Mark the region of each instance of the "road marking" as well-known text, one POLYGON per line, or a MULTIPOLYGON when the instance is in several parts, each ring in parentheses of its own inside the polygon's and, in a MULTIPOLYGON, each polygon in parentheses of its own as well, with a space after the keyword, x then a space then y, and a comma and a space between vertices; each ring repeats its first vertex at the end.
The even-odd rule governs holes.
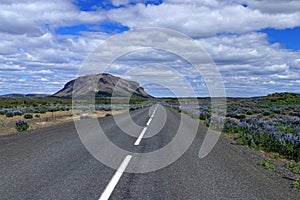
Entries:
POLYGON ((134 144, 135 146, 139 145, 147 129, 147 127, 144 127, 144 128, 137 139, 134 144))
POLYGON ((101 195, 102 196, 98 199, 101 200, 108 200, 117 184, 126 168, 130 161, 132 157, 132 155, 127 155, 119 167, 114 175, 105 189, 101 195))
POLYGON ((146 128, 145 126, 144 128, 137 139, 134 144, 135 146, 139 145, 147 129, 147 125, 148 127, 151 122, 158 107, 158 105, 154 110, 151 116, 146 124, 146 128))
POLYGON ((152 119, 152 117, 150 117, 146 125, 148 126, 150 123, 152 119))
MULTIPOLYGON (((128 165, 132 157, 132 155, 127 155, 119 167, 114 175, 105 189, 101 195, 99 199, 100 200, 108 200, 121 177, 123 173, 128 165)), ((143 129, 139 136, 135 142, 134 145, 139 145, 147 129, 147 127, 151 122, 158 107, 158 105, 154 110, 146 125, 143 129)))
POLYGON ((156 107, 153 112, 150 118, 153 118, 158 107, 156 107))

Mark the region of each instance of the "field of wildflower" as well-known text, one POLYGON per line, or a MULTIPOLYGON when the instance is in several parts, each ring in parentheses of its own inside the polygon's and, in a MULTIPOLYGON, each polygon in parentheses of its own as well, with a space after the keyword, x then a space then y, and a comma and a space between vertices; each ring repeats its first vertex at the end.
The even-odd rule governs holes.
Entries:
POLYGON ((176 109, 189 114, 193 117, 198 118, 208 127, 211 121, 222 121, 224 124, 222 132, 227 135, 232 136, 236 144, 245 145, 264 151, 276 153, 285 158, 297 161, 300 161, 300 94, 284 93, 276 93, 265 97, 233 99, 228 99, 226 117, 220 118, 213 116, 211 112, 209 102, 201 100, 197 102, 189 100, 180 105, 174 101, 167 102, 168 105, 176 109))

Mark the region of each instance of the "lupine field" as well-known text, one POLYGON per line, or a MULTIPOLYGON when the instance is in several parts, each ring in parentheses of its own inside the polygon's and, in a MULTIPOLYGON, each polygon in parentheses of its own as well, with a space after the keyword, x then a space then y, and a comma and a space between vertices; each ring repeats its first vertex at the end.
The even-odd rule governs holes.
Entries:
POLYGON ((178 103, 170 102, 167 104, 189 114, 194 117, 198 117, 204 124, 208 126, 212 120, 224 122, 223 133, 233 137, 237 144, 252 146, 251 147, 269 152, 278 153, 280 156, 297 161, 300 160, 300 94, 282 93, 278 93, 265 97, 257 98, 235 99, 228 99, 227 106, 227 113, 225 118, 221 118, 211 117, 211 113, 209 103, 199 100, 198 103, 192 102, 182 103, 180 107, 178 103))

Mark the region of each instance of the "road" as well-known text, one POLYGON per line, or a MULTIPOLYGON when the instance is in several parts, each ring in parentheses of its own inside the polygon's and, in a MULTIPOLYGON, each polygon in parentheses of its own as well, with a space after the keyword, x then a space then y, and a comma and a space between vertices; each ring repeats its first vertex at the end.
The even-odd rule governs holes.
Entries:
MULTIPOLYGON (((0 199, 100 199, 109 186, 112 192, 108 192, 110 199, 139 199, 143 200, 152 199, 263 199, 299 199, 299 193, 288 190, 266 174, 264 169, 251 163, 231 147, 232 145, 222 136, 215 147, 209 155, 202 159, 198 157, 200 147, 206 132, 205 128, 199 126, 196 137, 185 153, 177 160, 168 166, 157 170, 145 173, 122 173, 116 178, 117 170, 103 164, 93 157, 82 143, 77 133, 74 122, 71 122, 11 136, 0 137, 0 156, 1 160, 0 167, 0 199)), ((112 116, 98 119, 107 137, 117 146, 128 151, 138 153, 148 153, 162 148, 174 138, 179 126, 180 116, 175 110, 159 106, 150 123, 149 118, 154 111, 147 108, 131 112, 131 119, 142 128, 131 129, 136 136, 141 136, 144 127, 148 127, 137 145, 137 137, 125 134, 114 121, 112 116), (159 132, 151 137, 146 136, 156 127, 156 123, 161 123, 163 119, 165 123, 159 132), (159 117, 166 115, 165 119, 159 117)), ((138 159, 131 159, 127 164, 133 168, 147 165, 147 163, 139 163, 138 159)), ((126 126, 127 117, 123 114, 117 117, 124 118, 122 126, 126 126)), ((186 134, 190 134, 187 127, 186 134)), ((119 159, 117 165, 121 165, 119 159)))

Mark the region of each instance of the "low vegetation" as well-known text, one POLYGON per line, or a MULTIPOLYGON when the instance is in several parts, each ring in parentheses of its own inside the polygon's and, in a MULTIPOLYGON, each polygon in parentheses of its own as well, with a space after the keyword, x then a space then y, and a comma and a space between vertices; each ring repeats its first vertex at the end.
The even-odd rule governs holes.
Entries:
POLYGON ((260 160, 259 164, 263 166, 267 169, 270 170, 274 170, 275 168, 275 164, 269 159, 262 159, 264 160, 260 160))
MULTIPOLYGON (((20 132, 27 130, 29 127, 32 128, 44 126, 57 123, 62 122, 64 118, 69 119, 72 114, 71 110, 72 108, 72 99, 53 97, 41 97, 23 96, 10 97, 0 97, 0 124, 2 128, 0 134, 1 135, 12 133, 16 130, 20 132), (23 119, 27 120, 26 123, 23 119), (18 120, 18 123, 15 121, 18 120)), ((120 99, 95 99, 95 106, 85 105, 85 102, 80 102, 82 106, 78 106, 72 111, 79 112, 74 116, 80 119, 88 119, 92 117, 88 114, 93 112, 93 116, 101 117, 113 110, 116 111, 129 109, 130 111, 135 110, 147 105, 145 98, 138 98, 124 99, 118 98, 120 99)))
MULTIPOLYGON (((183 112, 189 113, 192 116, 197 115, 200 121, 202 121, 204 125, 208 126, 215 123, 210 122, 222 122, 224 124, 222 132, 230 138, 234 140, 236 144, 249 146, 252 148, 266 152, 268 152, 271 158, 279 160, 286 160, 285 166, 294 173, 299 174, 300 168, 300 94, 286 93, 275 93, 265 97, 249 98, 229 98, 227 101, 227 112, 225 117, 212 117, 212 114, 210 105, 199 99, 193 101, 189 100, 189 103, 180 105, 173 99, 167 102, 167 105, 183 112)), ((259 163, 266 168, 271 169, 275 166, 270 159, 267 158, 259 163)), ((296 180, 295 185, 300 184, 296 180)))
POLYGON ((18 132, 21 132, 27 130, 29 127, 28 123, 26 121, 20 120, 15 123, 15 127, 18 132))
POLYGON ((300 180, 293 180, 292 185, 293 188, 300 189, 300 180))

